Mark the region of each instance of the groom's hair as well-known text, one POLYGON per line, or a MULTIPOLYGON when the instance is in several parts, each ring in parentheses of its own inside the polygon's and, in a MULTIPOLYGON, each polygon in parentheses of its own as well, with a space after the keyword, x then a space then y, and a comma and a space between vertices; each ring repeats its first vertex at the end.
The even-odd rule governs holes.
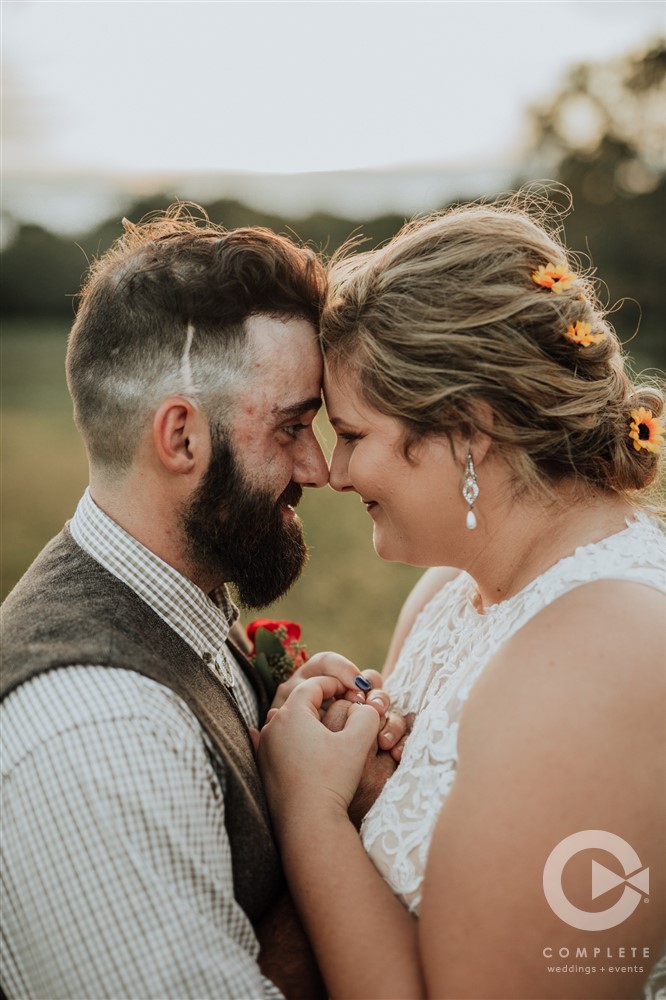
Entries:
POLYGON ((256 227, 228 231, 211 223, 201 208, 178 203, 164 213, 154 214, 135 225, 123 219, 124 233, 92 267, 81 290, 77 315, 69 340, 66 365, 68 385, 74 404, 74 419, 83 437, 92 463, 111 472, 129 467, 140 439, 160 401, 171 394, 183 395, 205 411, 211 423, 222 424, 253 361, 245 321, 252 315, 263 314, 282 319, 303 318, 318 326, 326 285, 325 270, 314 252, 264 228, 256 227))

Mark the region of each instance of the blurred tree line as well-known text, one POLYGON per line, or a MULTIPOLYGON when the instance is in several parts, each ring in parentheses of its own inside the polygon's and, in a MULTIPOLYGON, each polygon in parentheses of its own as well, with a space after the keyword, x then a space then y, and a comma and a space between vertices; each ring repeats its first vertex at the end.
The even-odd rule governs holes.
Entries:
MULTIPOLYGON (((571 189, 574 210, 565 221, 566 240, 573 249, 589 255, 608 289, 608 301, 629 300, 612 318, 623 342, 628 343, 640 324, 639 338, 628 348, 639 366, 666 367, 666 346, 662 332, 666 287, 663 277, 666 252, 662 233, 666 195, 664 112, 666 89, 666 46, 662 41, 649 50, 604 63, 582 65, 573 70, 551 102, 530 110, 531 138, 523 172, 516 179, 516 187, 536 177, 549 176, 571 189)), ((10 246, 1 255, 3 292, 1 312, 6 317, 42 317, 72 319, 74 298, 89 260, 107 248, 120 232, 119 220, 113 218, 74 241, 33 225, 20 225, 10 246)), ((364 249, 380 244, 392 236, 405 220, 396 214, 368 220, 348 220, 321 212, 296 221, 259 211, 235 201, 217 200, 203 205, 211 219, 229 228, 257 224, 293 234, 330 254, 358 228, 368 239, 364 249)), ((131 204, 124 213, 135 222, 148 212, 166 207, 169 197, 158 195, 131 204)))
POLYGON ((583 64, 573 69, 559 92, 548 104, 531 109, 533 163, 530 170, 533 177, 538 163, 555 163, 557 179, 572 191, 574 210, 565 222, 566 241, 573 249, 589 253, 598 273, 607 286, 609 302, 630 299, 613 317, 614 325, 625 345, 640 325, 638 339, 627 348, 642 366, 650 364, 666 369, 666 339, 663 334, 666 299, 666 242, 663 237, 666 202, 666 42, 662 40, 647 50, 598 64, 583 64))

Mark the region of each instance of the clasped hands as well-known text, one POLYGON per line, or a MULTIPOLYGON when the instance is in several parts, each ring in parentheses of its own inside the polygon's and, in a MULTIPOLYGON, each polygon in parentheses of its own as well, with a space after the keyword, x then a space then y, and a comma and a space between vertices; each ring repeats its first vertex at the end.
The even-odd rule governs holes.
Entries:
POLYGON ((344 722, 348 715, 350 704, 367 704, 374 708, 381 720, 377 741, 379 750, 388 751, 396 762, 400 761, 407 732, 406 720, 401 714, 391 710, 390 697, 382 688, 383 678, 378 671, 370 669, 361 672, 350 660, 335 652, 321 652, 314 655, 285 682, 279 686, 267 717, 271 719, 275 711, 282 707, 291 693, 305 680, 324 676, 333 677, 339 681, 343 689, 323 702, 320 711, 320 719, 328 729, 337 732, 344 728, 344 722), (357 677, 364 677, 372 686, 367 692, 360 690, 355 683, 357 677))
POLYGON ((280 817, 288 808, 292 815, 299 802, 311 809, 321 805, 344 809, 357 827, 400 761, 405 740, 408 734, 408 720, 391 709, 389 695, 381 689, 382 675, 373 670, 360 671, 352 662, 337 653, 323 652, 314 655, 279 687, 257 744, 258 758, 274 819, 279 827, 280 817), (354 682, 360 675, 373 685, 367 692, 360 691, 354 682))

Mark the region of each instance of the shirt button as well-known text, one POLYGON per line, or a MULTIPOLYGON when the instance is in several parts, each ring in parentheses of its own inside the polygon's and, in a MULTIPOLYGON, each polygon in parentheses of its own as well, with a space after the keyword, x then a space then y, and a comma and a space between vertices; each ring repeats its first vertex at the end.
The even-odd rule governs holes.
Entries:
POLYGON ((215 661, 215 665, 220 672, 224 682, 227 687, 232 688, 235 686, 235 681, 234 674, 228 659, 223 650, 220 650, 217 655, 215 661))

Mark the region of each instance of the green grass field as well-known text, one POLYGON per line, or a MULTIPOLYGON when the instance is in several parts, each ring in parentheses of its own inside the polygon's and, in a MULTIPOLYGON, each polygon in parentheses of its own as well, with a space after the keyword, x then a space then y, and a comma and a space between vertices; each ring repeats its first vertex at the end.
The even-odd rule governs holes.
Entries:
MULTIPOLYGON (((64 363, 67 329, 64 325, 27 321, 3 323, 1 357, 2 423, 2 532, 1 595, 3 599, 39 551, 71 515, 88 479, 84 449, 72 421, 71 404, 65 384, 64 363)), ((397 564, 381 562, 372 549, 371 521, 356 495, 338 495, 328 488, 306 491, 299 509, 311 551, 311 559, 302 578, 285 598, 260 615, 264 617, 287 618, 301 622, 308 651, 334 648, 364 667, 381 665, 401 603, 422 571, 397 564)), ((322 437, 327 438, 326 427, 322 424, 322 437)), ((244 615, 246 621, 259 615, 244 615)))

